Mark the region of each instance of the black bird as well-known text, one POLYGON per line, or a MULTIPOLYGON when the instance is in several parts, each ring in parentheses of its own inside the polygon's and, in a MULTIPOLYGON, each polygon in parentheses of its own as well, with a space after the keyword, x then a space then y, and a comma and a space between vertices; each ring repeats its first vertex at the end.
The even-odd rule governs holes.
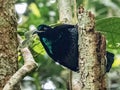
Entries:
MULTIPOLYGON (((49 56, 55 61, 64 66, 74 71, 78 71, 79 70, 78 63, 78 30, 76 25, 63 24, 55 27, 53 28, 49 27, 51 26, 43 25, 44 24, 37 26, 37 31, 33 32, 36 33, 37 33, 40 39, 40 40, 49 56)), ((110 72, 109 71, 112 65, 114 59, 114 55, 111 53, 107 52, 106 57, 107 55, 107 59, 106 72, 110 72)))
POLYGON ((39 25, 37 29, 39 30, 34 33, 37 33, 40 39, 40 40, 49 56, 55 61, 64 66, 74 71, 78 71, 79 67, 78 69, 78 47, 77 49, 78 45, 78 33, 77 26, 73 25, 64 24, 57 26, 53 28, 49 27, 51 26, 43 25, 39 25))

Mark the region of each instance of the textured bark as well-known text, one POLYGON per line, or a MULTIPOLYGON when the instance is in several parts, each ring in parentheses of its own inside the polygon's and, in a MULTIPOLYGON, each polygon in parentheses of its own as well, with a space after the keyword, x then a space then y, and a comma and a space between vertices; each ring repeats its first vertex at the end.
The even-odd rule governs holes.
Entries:
POLYGON ((71 2, 70 4, 71 0, 58 0, 58 4, 59 14, 59 20, 64 23, 68 24, 72 24, 72 13, 71 2))
MULTIPOLYGON (((10 78, 16 71, 18 67, 17 60, 17 32, 16 34, 17 26, 16 19, 14 10, 14 6, 15 0, 0 0, 0 90, 2 90, 4 86, 6 83, 10 78)), ((19 90, 19 86, 16 85, 14 88, 14 90, 19 90)))
POLYGON ((95 24, 94 16, 89 12, 85 11, 84 10, 81 6, 79 9, 78 20, 78 25, 79 39, 78 43, 79 47, 79 66, 80 72, 76 79, 75 80, 75 76, 72 80, 72 90, 106 90, 106 86, 105 75, 104 76, 105 72, 105 40, 104 36, 102 36, 99 32, 95 32, 94 30, 95 24))
MULTIPOLYGON (((29 47, 24 47, 26 48, 22 48, 20 49, 24 60, 24 65, 12 76, 4 87, 3 90, 13 90, 14 86, 20 81, 24 78, 24 76, 31 72, 36 68, 37 68, 37 64, 34 59, 29 49, 27 48, 29 47)), ((18 35, 18 40, 20 45, 21 45, 23 41, 21 37, 18 35)))

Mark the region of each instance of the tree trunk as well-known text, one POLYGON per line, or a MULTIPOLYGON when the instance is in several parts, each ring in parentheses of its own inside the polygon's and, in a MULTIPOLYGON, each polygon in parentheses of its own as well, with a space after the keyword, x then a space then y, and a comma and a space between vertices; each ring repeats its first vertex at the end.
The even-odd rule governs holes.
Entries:
MULTIPOLYGON (((12 75, 16 72, 18 68, 17 55, 17 44, 18 46, 17 39, 17 25, 16 18, 14 10, 14 6, 15 0, 1 0, 0 3, 0 90, 2 90, 7 81, 9 80, 12 75)), ((14 88, 14 90, 19 90, 19 86, 17 84, 14 88)))
POLYGON ((105 56, 106 50, 105 52, 106 45, 104 36, 102 36, 99 32, 95 32, 94 28, 95 26, 94 14, 93 16, 91 13, 92 12, 85 11, 83 7, 81 7, 79 8, 78 19, 78 28, 79 38, 78 42, 79 50, 78 48, 79 54, 79 75, 75 76, 77 77, 72 77, 72 90, 106 90, 105 69, 106 71, 105 66, 105 56))

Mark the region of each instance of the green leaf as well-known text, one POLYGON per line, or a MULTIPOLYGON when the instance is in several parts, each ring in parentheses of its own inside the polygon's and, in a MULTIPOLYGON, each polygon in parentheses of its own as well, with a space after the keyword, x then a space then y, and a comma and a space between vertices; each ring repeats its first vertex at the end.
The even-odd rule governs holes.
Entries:
POLYGON ((41 43, 39 41, 39 44, 35 45, 37 46, 34 46, 33 50, 37 52, 38 53, 43 54, 41 55, 45 55, 46 52, 43 47, 41 43))
POLYGON ((107 18, 101 19, 96 21, 96 28, 95 29, 101 32, 106 36, 107 42, 107 47, 110 48, 120 48, 120 18, 118 17, 109 17, 111 18, 107 18))

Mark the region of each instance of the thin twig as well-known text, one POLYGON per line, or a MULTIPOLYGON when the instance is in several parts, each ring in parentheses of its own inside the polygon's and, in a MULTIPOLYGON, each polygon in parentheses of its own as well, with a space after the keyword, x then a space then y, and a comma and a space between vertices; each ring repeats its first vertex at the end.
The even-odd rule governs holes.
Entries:
POLYGON ((73 4, 74 10, 73 14, 74 12, 74 24, 76 24, 78 22, 77 17, 77 5, 76 0, 74 0, 74 6, 73 4))

